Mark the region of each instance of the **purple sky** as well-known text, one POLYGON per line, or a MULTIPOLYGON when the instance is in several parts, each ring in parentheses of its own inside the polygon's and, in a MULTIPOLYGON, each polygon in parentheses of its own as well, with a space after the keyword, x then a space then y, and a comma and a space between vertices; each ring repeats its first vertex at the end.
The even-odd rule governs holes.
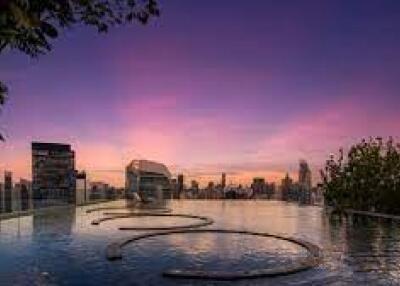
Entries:
POLYGON ((214 179, 224 170, 233 182, 245 182, 255 175, 265 176, 268 180, 277 180, 287 171, 295 174, 300 157, 308 160, 317 179, 317 170, 329 154, 366 136, 400 136, 400 2, 395 0, 369 1, 255 1, 211 0, 205 1, 161 0, 162 16, 145 27, 132 26, 113 29, 108 35, 99 35, 91 29, 77 27, 64 33, 54 45, 54 51, 34 61, 21 54, 8 52, 0 56, 0 78, 8 83, 11 90, 10 99, 1 117, 0 127, 9 140, 0 146, 0 171, 11 169, 19 176, 30 177, 30 142, 34 140, 53 141, 71 143, 77 152, 77 167, 88 171, 94 179, 102 178, 122 185, 124 167, 132 158, 145 158, 165 162, 171 169, 202 180, 214 179))

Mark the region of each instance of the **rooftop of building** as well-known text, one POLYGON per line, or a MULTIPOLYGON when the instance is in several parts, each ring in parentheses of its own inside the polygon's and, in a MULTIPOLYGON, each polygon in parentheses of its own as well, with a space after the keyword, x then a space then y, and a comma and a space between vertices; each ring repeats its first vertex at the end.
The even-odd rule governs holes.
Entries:
POLYGON ((127 169, 131 170, 136 171, 144 172, 161 174, 169 178, 171 178, 171 174, 167 167, 164 164, 153 161, 145 160, 132 160, 129 165, 128 163, 127 169))
POLYGON ((71 145, 67 144, 58 143, 54 143, 36 142, 32 142, 32 150, 51 151, 71 151, 71 145))

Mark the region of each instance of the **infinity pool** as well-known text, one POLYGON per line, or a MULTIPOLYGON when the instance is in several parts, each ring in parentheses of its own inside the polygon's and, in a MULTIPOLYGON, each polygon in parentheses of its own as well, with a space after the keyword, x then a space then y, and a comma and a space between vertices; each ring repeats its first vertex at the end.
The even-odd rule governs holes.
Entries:
POLYGON ((111 262, 105 258, 105 251, 108 244, 145 231, 122 231, 117 228, 124 226, 164 226, 185 225, 197 222, 193 219, 178 217, 138 217, 106 221, 97 226, 90 223, 94 220, 103 217, 104 211, 86 212, 89 208, 125 206, 124 200, 90 206, 43 211, 33 215, 0 221, 0 285, 241 285, 398 285, 400 281, 400 229, 399 224, 363 218, 342 221, 329 219, 321 208, 270 201, 170 201, 167 206, 175 213, 199 215, 214 219, 214 224, 206 227, 257 231, 295 237, 314 243, 322 248, 324 257, 321 265, 313 269, 283 277, 246 280, 231 282, 194 280, 167 278, 160 275, 164 270, 172 268, 208 270, 248 270, 289 264, 298 258, 306 256, 306 250, 297 245, 272 238, 263 238, 246 235, 206 233, 176 234, 145 239, 123 247, 123 259, 111 262))

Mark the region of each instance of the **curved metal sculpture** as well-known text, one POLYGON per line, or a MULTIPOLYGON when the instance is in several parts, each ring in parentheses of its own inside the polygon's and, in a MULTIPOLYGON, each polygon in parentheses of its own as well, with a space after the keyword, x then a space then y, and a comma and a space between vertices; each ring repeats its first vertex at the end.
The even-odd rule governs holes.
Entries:
POLYGON ((148 207, 140 208, 116 207, 100 207, 98 208, 90 209, 85 212, 87 213, 91 213, 97 211, 119 210, 128 210, 130 214, 131 213, 135 213, 137 211, 144 211, 142 210, 148 211, 148 210, 166 213, 172 212, 172 209, 168 208, 162 208, 148 207))
POLYGON ((190 229, 180 230, 176 229, 173 230, 149 233, 134 236, 108 245, 106 252, 107 259, 112 260, 122 259, 121 248, 128 244, 147 238, 165 235, 188 233, 218 233, 241 234, 258 236, 278 239, 290 242, 300 246, 304 248, 308 251, 308 255, 304 258, 297 259, 294 263, 284 266, 278 266, 271 268, 265 268, 243 271, 207 271, 191 270, 173 269, 164 271, 163 275, 168 277, 198 279, 229 280, 229 281, 234 280, 267 277, 271 277, 287 275, 310 269, 318 265, 322 260, 322 252, 320 248, 312 243, 291 237, 286 237, 274 234, 258 232, 223 229, 190 229))
MULTIPOLYGON (((105 217, 97 219, 92 221, 91 225, 98 225, 105 221, 114 220, 123 218, 140 217, 148 217, 146 216, 155 217, 180 217, 200 220, 200 222, 186 225, 175 226, 165 227, 119 227, 120 230, 162 230, 181 229, 185 229, 201 227, 209 225, 213 223, 213 219, 206 217, 193 215, 179 214, 172 214, 152 213, 137 213, 118 215, 113 215, 109 217, 105 217)), ((104 213, 109 215, 113 213, 111 213, 104 213)))

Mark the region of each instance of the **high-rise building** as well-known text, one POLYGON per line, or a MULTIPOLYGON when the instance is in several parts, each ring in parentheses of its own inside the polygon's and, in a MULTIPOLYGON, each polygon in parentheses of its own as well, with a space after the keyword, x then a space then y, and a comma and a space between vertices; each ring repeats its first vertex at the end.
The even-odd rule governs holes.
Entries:
POLYGON ((221 184, 222 189, 224 189, 226 186, 226 173, 222 173, 221 184))
POLYGON ((299 191, 299 195, 298 200, 302 203, 310 203, 311 201, 311 192, 312 188, 311 175, 311 171, 309 167, 307 162, 304 160, 300 160, 299 167, 299 179, 298 183, 299 191))
POLYGON ((178 198, 179 198, 183 195, 184 189, 184 178, 183 174, 179 174, 178 177, 177 182, 178 198))
POLYGON ((178 183, 177 178, 171 178, 170 183, 171 192, 173 197, 173 198, 177 198, 178 196, 178 183))
POLYGON ((31 182, 27 180, 21 179, 19 185, 20 183, 20 201, 21 209, 22 211, 27 210, 32 208, 31 202, 32 194, 32 186, 31 182))
POLYGON ((171 174, 168 169, 164 164, 146 160, 133 160, 126 168, 126 183, 125 192, 127 198, 134 198, 138 193, 143 199, 158 200, 164 198, 171 198, 171 185, 170 187, 171 174))
POLYGON ((307 162, 304 160, 300 160, 299 167, 299 184, 309 189, 311 189, 311 171, 309 167, 307 162))
POLYGON ((192 180, 191 183, 191 189, 198 190, 199 188, 199 184, 196 180, 192 180))
POLYGON ((251 186, 253 193, 253 197, 259 198, 264 196, 262 195, 266 195, 267 191, 266 190, 267 188, 266 183, 264 178, 260 177, 255 177, 254 179, 253 177, 253 182, 251 186))
POLYGON ((78 172, 76 175, 76 204, 78 205, 82 205, 86 202, 87 194, 87 186, 86 173, 84 172, 78 172))
POLYGON ((8 171, 5 171, 4 176, 4 212, 12 212, 12 201, 13 193, 12 195, 13 190, 12 177, 12 173, 8 171))
POLYGON ((198 198, 199 192, 199 184, 196 180, 192 180, 190 186, 190 194, 191 198, 198 198))
POLYGON ((290 178, 288 172, 283 180, 282 178, 281 185, 281 196, 282 200, 288 201, 293 199, 293 189, 294 191, 293 184, 293 180, 290 178))
POLYGON ((32 198, 31 189, 31 183, 27 180, 21 178, 19 182, 15 184, 13 194, 12 205, 13 211, 25 211, 31 208, 31 196, 32 198))
POLYGON ((0 183, 0 212, 1 214, 4 210, 4 184, 0 183))
POLYGON ((75 204, 76 200, 76 182, 75 159, 75 152, 72 150, 70 145, 54 143, 44 143, 32 142, 32 188, 34 204, 35 208, 40 207, 64 204, 75 204))

